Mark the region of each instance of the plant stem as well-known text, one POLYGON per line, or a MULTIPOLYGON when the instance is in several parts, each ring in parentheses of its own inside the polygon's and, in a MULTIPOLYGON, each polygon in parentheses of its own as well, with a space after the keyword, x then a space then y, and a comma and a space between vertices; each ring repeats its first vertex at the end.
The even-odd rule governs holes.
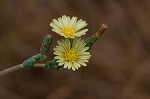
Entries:
MULTIPOLYGON (((88 39, 86 42, 88 46, 92 46, 97 39, 101 36, 108 27, 106 24, 102 24, 102 25, 99 30, 95 33, 94 38, 93 37, 88 39), (93 38, 93 42, 91 44, 91 41, 93 38)), ((20 69, 24 68, 23 64, 18 64, 20 65, 13 66, 7 69, 0 71, 0 77, 4 75, 12 72, 20 69)), ((42 67, 43 68, 45 64, 36 64, 32 67, 42 67)), ((50 40, 48 43, 51 43, 52 42, 52 38, 50 37, 47 39, 50 40)), ((46 47, 47 47, 47 42, 45 46, 44 44, 43 46, 46 47)), ((45 52, 45 49, 43 53, 47 52, 47 49, 45 52)), ((48 48, 49 50, 49 45, 48 48)), ((46 38, 45 40, 47 40, 46 38)), ((35 56, 34 57, 35 59, 35 56)))
MULTIPOLYGON (((0 71, 0 77, 4 75, 12 72, 20 69, 24 68, 23 65, 24 64, 18 64, 20 65, 13 66, 4 70, 0 71)), ((42 67, 43 69, 44 65, 45 64, 35 64, 34 67, 42 67)))

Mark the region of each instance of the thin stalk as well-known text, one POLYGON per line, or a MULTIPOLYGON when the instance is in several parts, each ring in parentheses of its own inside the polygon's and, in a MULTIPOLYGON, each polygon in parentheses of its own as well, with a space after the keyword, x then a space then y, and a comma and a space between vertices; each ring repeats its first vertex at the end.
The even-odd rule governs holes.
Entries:
MULTIPOLYGON (((0 77, 4 75, 12 72, 17 70, 25 68, 23 66, 23 64, 18 64, 20 65, 13 66, 4 70, 0 71, 0 77)), ((35 64, 34 67, 42 67, 43 69, 44 65, 45 64, 35 64)))

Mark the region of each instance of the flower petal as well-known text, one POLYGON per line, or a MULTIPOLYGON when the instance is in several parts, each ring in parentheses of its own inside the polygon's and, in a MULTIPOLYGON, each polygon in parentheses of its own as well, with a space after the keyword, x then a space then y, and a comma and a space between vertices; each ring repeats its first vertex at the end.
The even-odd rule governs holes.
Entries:
POLYGON ((72 69, 74 71, 81 67, 81 65, 86 66, 86 63, 84 62, 88 62, 90 58, 91 57, 90 52, 86 51, 90 48, 89 47, 85 47, 85 45, 86 43, 82 40, 80 38, 77 38, 73 39, 62 39, 59 41, 57 41, 58 45, 54 48, 55 53, 54 51, 54 54, 57 55, 53 58, 57 59, 58 65, 60 66, 64 65, 64 68, 72 69))
POLYGON ((80 37, 81 35, 85 35, 88 30, 89 29, 82 29, 87 25, 86 21, 84 21, 81 19, 77 20, 77 17, 72 16, 74 17, 70 18, 69 16, 63 15, 64 16, 57 18, 59 19, 53 19, 51 23, 50 24, 51 28, 52 26, 52 31, 55 32, 60 35, 65 37, 66 38, 70 38, 74 39, 76 37, 80 37))

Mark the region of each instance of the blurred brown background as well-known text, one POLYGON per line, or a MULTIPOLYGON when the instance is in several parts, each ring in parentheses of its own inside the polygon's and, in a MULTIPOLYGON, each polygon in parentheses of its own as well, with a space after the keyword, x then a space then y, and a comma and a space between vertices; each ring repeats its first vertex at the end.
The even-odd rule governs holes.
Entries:
MULTIPOLYGON (((60 36, 52 32, 49 24, 53 18, 57 18, 64 14, 71 16, 76 16, 83 19, 87 21, 89 30, 86 36, 83 36, 83 39, 85 39, 93 34, 102 25, 100 24, 106 23, 109 27, 109 28, 96 43, 91 50, 92 56, 89 63, 87 67, 80 68, 78 71, 74 72, 70 70, 57 71, 51 70, 45 70, 41 68, 34 68, 30 70, 20 70, 4 76, 0 78, 0 99, 150 99, 150 37, 150 0, 0 0, 0 66, 0 70, 19 64, 24 60, 37 53, 38 53, 41 42, 44 37, 47 33, 51 34, 53 36, 54 40, 53 46, 55 46, 57 40, 61 38, 60 36)), ((52 48, 49 54, 49 59, 53 58, 53 54, 52 48)))

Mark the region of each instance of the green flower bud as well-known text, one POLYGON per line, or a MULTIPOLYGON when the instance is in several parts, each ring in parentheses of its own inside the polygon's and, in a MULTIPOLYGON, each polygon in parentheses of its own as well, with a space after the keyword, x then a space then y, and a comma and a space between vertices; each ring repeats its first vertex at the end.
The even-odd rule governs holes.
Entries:
POLYGON ((84 46, 89 47, 89 51, 90 50, 92 46, 96 41, 97 40, 99 39, 94 35, 92 36, 86 40, 85 41, 86 45, 84 46))
POLYGON ((53 42, 52 36, 48 34, 43 40, 40 50, 41 55, 42 54, 46 54, 49 50, 52 44, 52 40, 53 42))
POLYGON ((35 63, 40 61, 44 61, 46 59, 46 55, 40 54, 36 54, 38 55, 35 55, 28 59, 23 62, 23 66, 26 68, 32 68, 35 63))

